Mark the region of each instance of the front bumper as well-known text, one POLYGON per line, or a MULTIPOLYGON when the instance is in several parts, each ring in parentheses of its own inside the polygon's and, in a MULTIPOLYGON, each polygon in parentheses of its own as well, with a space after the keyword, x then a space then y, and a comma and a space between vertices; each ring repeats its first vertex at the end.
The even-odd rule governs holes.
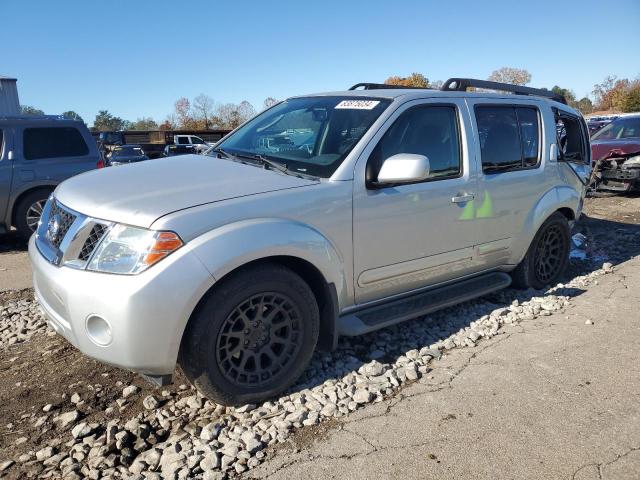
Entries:
POLYGON ((624 169, 617 168, 615 169, 603 169, 601 173, 602 182, 598 188, 609 190, 618 191, 629 191, 635 189, 640 188, 640 168, 624 169))
POLYGON ((170 375, 174 370, 182 335, 188 320, 199 300, 214 282, 213 277, 187 245, 141 274, 130 276, 106 274, 52 265, 40 252, 36 246, 34 234, 29 243, 29 254, 33 269, 33 280, 36 298, 45 314, 51 327, 85 354, 105 363, 150 375, 170 375), (101 342, 96 341, 96 336, 87 320, 97 316, 105 320, 108 325, 108 335, 104 335, 101 342))

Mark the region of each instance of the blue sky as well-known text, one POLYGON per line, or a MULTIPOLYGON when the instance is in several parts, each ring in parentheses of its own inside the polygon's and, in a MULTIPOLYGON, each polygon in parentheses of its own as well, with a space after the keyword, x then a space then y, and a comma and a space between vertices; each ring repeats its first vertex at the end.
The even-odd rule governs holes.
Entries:
POLYGON ((640 74, 639 32, 640 0, 619 0, 613 5, 604 1, 455 1, 312 1, 174 1, 0 0, 0 73, 17 77, 21 102, 54 113, 75 109, 90 125, 99 108, 130 120, 147 115, 161 121, 172 111, 175 99, 206 93, 219 102, 239 102, 246 99, 259 108, 266 97, 284 98, 292 95, 345 88, 360 81, 382 81, 392 74, 405 75, 417 71, 434 80, 457 76, 484 78, 501 66, 527 68, 532 74, 531 86, 552 87, 555 83, 574 90, 579 97, 586 95, 607 75, 635 78, 640 74))

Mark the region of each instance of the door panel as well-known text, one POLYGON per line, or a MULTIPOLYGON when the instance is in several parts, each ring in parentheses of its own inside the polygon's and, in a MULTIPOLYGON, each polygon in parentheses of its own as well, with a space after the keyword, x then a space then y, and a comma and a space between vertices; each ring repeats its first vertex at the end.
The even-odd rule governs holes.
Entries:
MULTIPOLYGON (((545 135, 544 115, 540 111, 538 115, 537 141, 536 152, 527 152, 532 145, 531 128, 527 131, 518 129, 518 142, 522 142, 521 157, 521 167, 515 170, 499 171, 484 171, 480 169, 474 215, 476 219, 478 236, 478 259, 487 268, 503 265, 512 257, 514 241, 523 230, 528 217, 536 203, 553 184, 553 177, 545 167, 548 157, 545 135)), ((477 157, 481 165, 490 161, 491 157, 500 157, 504 160, 508 146, 500 150, 499 145, 492 144, 492 134, 494 139, 499 136, 499 132, 492 133, 487 126, 488 122, 477 114, 482 108, 489 109, 495 107, 506 109, 516 109, 520 106, 538 108, 534 102, 519 99, 516 105, 510 100, 468 100, 476 135, 475 145, 477 157), (484 146, 485 157, 482 156, 484 146)), ((517 121, 523 123, 527 121, 523 115, 515 115, 517 121)))
POLYGON ((475 234, 474 219, 466 214, 470 200, 475 192, 475 170, 471 170, 467 141, 471 133, 464 103, 447 99, 446 104, 425 100, 411 102, 398 109, 364 151, 356 166, 354 184, 354 263, 356 303, 363 303, 449 280, 473 272, 477 267, 474 257, 475 234), (372 188, 367 186, 367 177, 371 177, 372 162, 381 165, 383 159, 395 153, 419 153, 430 157, 431 170, 445 176, 414 184, 372 188), (460 148, 455 152, 449 149, 448 129, 434 134, 441 124, 432 122, 439 117, 426 115, 412 117, 415 108, 444 107, 452 108, 458 119, 458 143, 460 148), (460 159, 461 172, 446 177, 447 159, 457 155, 460 159), (424 150, 411 145, 412 139, 428 143, 424 150), (403 132, 399 141, 393 143, 396 133, 401 127, 403 132), (466 197, 454 202, 454 197, 466 197))

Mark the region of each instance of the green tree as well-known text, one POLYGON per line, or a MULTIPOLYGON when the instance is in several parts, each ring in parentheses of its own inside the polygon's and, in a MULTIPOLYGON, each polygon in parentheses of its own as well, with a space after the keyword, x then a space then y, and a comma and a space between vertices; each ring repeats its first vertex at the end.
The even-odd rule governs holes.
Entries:
POLYGON ((512 67, 503 67, 492 72, 488 79, 488 80, 502 83, 507 83, 517 85, 526 85, 531 81, 532 75, 525 69, 520 69, 512 67))
POLYGON ((386 79, 384 83, 389 85, 402 86, 414 87, 425 88, 430 88, 429 79, 422 74, 413 72, 409 77, 392 76, 386 79))
POLYGON ((26 105, 23 105, 19 108, 21 108, 21 113, 24 115, 44 115, 43 111, 34 107, 26 105))
POLYGON ((63 113, 62 114, 63 117, 68 119, 80 121, 84 121, 80 115, 74 111, 67 111, 63 113))
POLYGON ((583 115, 591 114, 594 110, 593 102, 587 97, 583 97, 583 98, 576 102, 575 108, 576 108, 581 111, 583 115))
POLYGON ((621 103, 621 108, 623 112, 640 112, 640 80, 636 80, 632 82, 627 91, 626 95, 624 99, 621 103))
POLYGON ((556 86, 552 87, 551 91, 557 94, 562 95, 566 99, 568 104, 571 105, 576 103, 576 98, 575 93, 571 90, 559 87, 560 86, 554 85, 556 86))
POLYGON ((93 125, 92 130, 97 131, 116 131, 123 130, 126 125, 124 120, 119 117, 114 116, 106 110, 100 110, 96 116, 93 125))
POLYGON ((130 129, 133 130, 158 130, 158 124, 152 118, 148 117, 143 117, 138 119, 134 122, 132 122, 130 129))

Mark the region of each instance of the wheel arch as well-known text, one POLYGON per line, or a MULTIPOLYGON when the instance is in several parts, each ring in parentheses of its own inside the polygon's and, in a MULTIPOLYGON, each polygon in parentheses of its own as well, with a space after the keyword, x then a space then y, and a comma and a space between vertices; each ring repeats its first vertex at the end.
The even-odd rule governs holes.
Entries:
POLYGON ((558 186, 547 191, 531 209, 526 219, 522 233, 515 242, 514 255, 510 263, 515 265, 520 263, 526 254, 529 247, 539 229, 546 220, 552 215, 557 212, 561 213, 567 220, 570 224, 578 218, 582 198, 580 192, 569 186, 558 186))
POLYGON ((17 211, 17 205, 28 195, 35 192, 42 191, 47 191, 50 195, 55 189, 57 185, 53 183, 51 184, 41 184, 36 186, 32 186, 25 189, 16 195, 14 199, 10 202, 6 217, 11 226, 15 226, 16 217, 17 211))
POLYGON ((214 281, 194 308, 181 335, 182 338, 191 319, 201 306, 205 299, 214 292, 219 285, 232 274, 261 265, 270 263, 284 266, 299 275, 310 287, 318 303, 321 320, 318 347, 324 349, 334 349, 337 342, 337 335, 335 326, 338 313, 349 297, 347 274, 343 258, 331 242, 317 230, 310 226, 299 222, 283 219, 254 219, 237 222, 215 229, 193 240, 192 250, 212 275, 214 281))

